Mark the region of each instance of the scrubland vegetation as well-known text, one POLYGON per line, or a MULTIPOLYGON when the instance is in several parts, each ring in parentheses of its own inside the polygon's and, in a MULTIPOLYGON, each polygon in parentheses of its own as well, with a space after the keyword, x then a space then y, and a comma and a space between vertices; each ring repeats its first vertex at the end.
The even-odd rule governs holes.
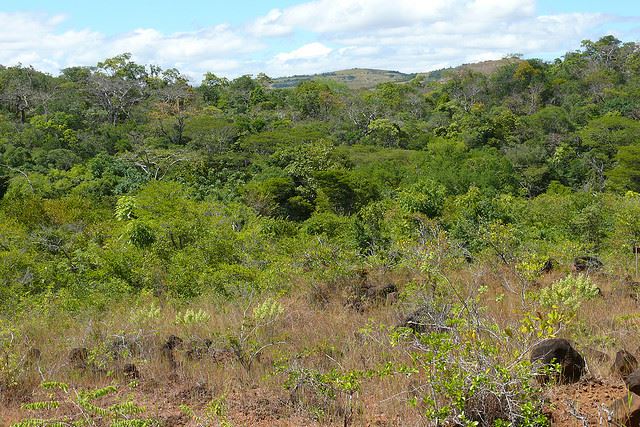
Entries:
MULTIPOLYGON (((490 73, 455 69, 438 81, 414 80, 355 90, 324 79, 304 81, 294 88, 274 89, 265 74, 228 80, 208 73, 199 85, 192 85, 177 70, 138 65, 126 53, 90 67, 69 68, 55 77, 21 66, 0 69, 0 425, 45 426, 395 425, 542 426, 554 422, 554 384, 536 379, 558 375, 534 369, 528 358, 532 347, 547 337, 568 338, 585 357, 590 377, 612 382, 609 357, 622 349, 638 354, 640 321, 633 247, 640 246, 640 45, 606 36, 552 62, 514 57, 490 73)), ((583 408, 573 405, 567 414, 579 423, 583 408)))

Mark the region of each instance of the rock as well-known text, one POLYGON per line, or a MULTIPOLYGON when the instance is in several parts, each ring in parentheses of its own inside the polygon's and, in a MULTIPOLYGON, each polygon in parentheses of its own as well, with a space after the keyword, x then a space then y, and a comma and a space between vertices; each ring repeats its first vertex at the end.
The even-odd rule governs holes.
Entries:
POLYGON ((123 370, 122 370, 125 377, 132 379, 138 379, 140 378, 140 374, 135 364, 132 363, 128 363, 123 366, 123 370))
POLYGON ((68 357, 70 365, 75 368, 80 369, 86 369, 88 364, 88 360, 89 354, 87 349, 83 347, 77 348, 72 349, 68 357))
POLYGON ((585 348, 584 351, 587 358, 587 362, 592 360, 598 363, 609 363, 611 359, 609 355, 601 351, 591 348, 585 348))
POLYGON ((211 339, 193 339, 189 344, 188 349, 186 353, 187 358, 191 360, 199 360, 209 353, 213 343, 211 339))
POLYGON ((540 269, 540 273, 544 274, 553 271, 555 264, 554 260, 550 259, 547 259, 544 263, 540 269))
POLYGON ((571 269, 575 272, 583 272, 598 271, 603 267, 603 263, 596 257, 592 256, 582 256, 574 258, 574 260, 571 269))
MULTIPOLYGON (((576 382, 581 378, 585 371, 585 361, 578 351, 574 349, 570 342, 566 339, 555 338, 545 340, 539 343, 532 349, 530 359, 533 364, 540 364, 546 367, 554 363, 559 364, 561 368, 560 372, 556 380, 562 384, 567 384, 576 382)), ((544 375, 539 379, 544 382, 549 380, 548 376, 544 375)))
POLYGON ((436 332, 446 332, 450 329, 447 325, 447 322, 451 308, 450 306, 446 305, 439 307, 434 306, 431 302, 426 302, 405 318, 398 326, 411 328, 415 332, 419 333, 436 332))
POLYGON ((114 360, 118 360, 130 356, 136 356, 140 355, 141 351, 140 345, 135 338, 131 337, 123 336, 118 336, 114 338, 110 345, 110 351, 112 356, 114 360))
POLYGON ((608 406, 609 417, 609 424, 620 427, 640 427, 640 399, 635 393, 628 393, 628 395, 618 399, 608 406))
POLYGON ((465 400, 464 412, 468 419, 475 422, 480 427, 491 427, 495 426, 497 421, 508 417, 506 402, 502 401, 495 393, 485 390, 481 390, 469 397, 465 400))
POLYGON ((630 391, 636 394, 640 394, 640 370, 636 370, 630 374, 626 377, 624 379, 625 384, 629 390, 630 391))
POLYGON ((632 354, 625 350, 621 350, 617 352, 614 363, 611 368, 611 374, 624 379, 632 373, 638 369, 638 361, 632 354))
POLYGON ((162 359, 168 363, 170 368, 174 371, 177 369, 178 365, 175 355, 174 350, 182 346, 183 342, 181 338, 174 335, 170 335, 166 342, 161 348, 161 355, 162 359))

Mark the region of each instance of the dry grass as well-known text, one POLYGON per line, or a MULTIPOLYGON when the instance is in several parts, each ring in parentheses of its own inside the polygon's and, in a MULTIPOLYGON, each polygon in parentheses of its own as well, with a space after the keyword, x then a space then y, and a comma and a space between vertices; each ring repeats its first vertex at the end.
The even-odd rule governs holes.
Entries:
MULTIPOLYGON (((391 348, 384 333, 375 328, 379 325, 396 325, 415 302, 404 300, 393 304, 381 302, 356 310, 344 307, 358 277, 334 283, 300 283, 297 290, 279 300, 285 311, 275 321, 260 328, 252 338, 265 349, 254 357, 249 368, 241 362, 230 346, 228 336, 239 336, 241 325, 261 299, 256 297, 240 302, 228 302, 203 299, 189 305, 189 309, 206 311, 210 318, 190 325, 176 324, 176 315, 187 309, 167 304, 160 306, 156 317, 144 321, 140 314, 159 302, 153 298, 143 299, 135 306, 120 304, 99 317, 73 318, 57 314, 24 318, 19 326, 22 335, 18 348, 24 360, 20 382, 4 395, 0 405, 0 425, 8 425, 30 414, 19 405, 45 397, 37 386, 43 379, 67 382, 80 389, 117 384, 123 396, 129 396, 147 408, 147 415, 162 420, 165 425, 196 425, 180 412, 179 405, 186 404, 200 412, 214 398, 225 396, 230 420, 237 425, 343 425, 347 403, 339 398, 329 404, 305 388, 292 394, 282 386, 286 378, 274 368, 279 365, 295 366, 324 371, 338 369, 342 371, 375 369, 390 360, 401 361, 407 356, 391 348), (110 344, 124 337, 135 345, 135 353, 115 359, 110 352, 110 344), (92 356, 87 368, 74 367, 68 356, 73 348, 86 347, 92 356), (176 369, 172 367, 162 349, 169 335, 181 336, 183 344, 175 350, 176 369), (139 387, 128 389, 129 379, 120 372, 124 363, 134 363, 140 372, 139 387), (193 342, 211 339, 211 351, 197 361, 188 356, 193 342), (26 356, 33 347, 41 350, 41 359, 28 364, 26 356), (360 330, 367 325, 373 325, 366 335, 360 330)), ((623 348, 635 354, 640 344, 638 307, 623 279, 612 275, 594 274, 592 278, 602 291, 602 296, 583 304, 575 323, 562 334, 573 341, 587 358, 591 375, 610 378, 609 362, 590 359, 589 350, 597 350, 614 357, 616 351, 623 348)), ((463 296, 478 295, 478 289, 485 287, 486 291, 479 296, 489 316, 504 328, 517 328, 522 315, 523 305, 517 278, 509 268, 493 263, 464 266, 448 275, 463 296)), ((393 376, 366 380, 351 404, 353 425, 404 426, 425 424, 419 410, 408 405, 416 379, 393 376)), ((368 279, 374 286, 393 282, 402 290, 404 284, 415 278, 411 274, 377 270, 369 272, 368 279)), ((555 270, 541 278, 531 289, 546 286, 567 273, 555 270)), ((513 348, 526 348, 527 343, 513 342, 513 348)))

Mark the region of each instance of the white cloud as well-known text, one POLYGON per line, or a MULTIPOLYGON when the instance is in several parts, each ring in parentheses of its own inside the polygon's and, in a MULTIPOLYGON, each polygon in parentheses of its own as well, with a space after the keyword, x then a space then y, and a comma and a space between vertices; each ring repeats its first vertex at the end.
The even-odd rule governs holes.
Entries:
MULTIPOLYGON (((500 58, 507 54, 517 52, 527 55, 553 55, 578 47, 580 40, 594 35, 593 30, 611 18, 603 14, 572 13, 549 16, 537 16, 535 0, 394 0, 316 0, 272 13, 260 21, 260 29, 265 36, 293 33, 299 30, 317 32, 319 40, 337 48, 322 61, 315 58, 309 62, 321 69, 336 69, 356 66, 381 68, 415 72, 480 60, 500 58)), ((308 69, 307 64, 299 61, 295 68, 308 69)))
POLYGON ((265 65, 267 72, 273 75, 284 75, 308 73, 316 73, 321 69, 326 70, 328 59, 333 51, 333 49, 319 42, 313 42, 291 51, 279 53, 270 60, 265 65))
POLYGON ((280 53, 275 56, 275 60, 279 62, 286 62, 298 60, 311 60, 326 57, 332 50, 332 49, 319 42, 316 42, 304 45, 299 48, 289 52, 280 53))
POLYGON ((511 19, 533 15, 536 3, 532 0, 368 0, 315 0, 281 10, 273 10, 263 17, 256 19, 253 29, 255 33, 268 36, 289 34, 298 29, 328 34, 368 31, 377 31, 392 28, 405 28, 420 24, 433 24, 463 17, 475 21, 493 21, 501 19, 511 19))
POLYGON ((183 72, 198 81, 207 70, 224 74, 234 74, 241 66, 241 59, 265 46, 254 38, 238 31, 225 24, 216 25, 198 31, 166 34, 155 29, 141 28, 111 37, 90 30, 58 31, 59 26, 64 22, 64 17, 60 15, 50 17, 38 14, 16 13, 0 13, 0 64, 12 65, 18 63, 29 65, 55 74, 62 68, 75 65, 94 65, 100 60, 125 52, 131 52, 136 61, 161 65, 166 68, 180 65, 183 72))
POLYGON ((197 82, 206 71, 233 77, 247 73, 266 72, 272 76, 319 72, 356 67, 384 68, 409 72, 422 71, 484 59, 499 58, 508 53, 519 52, 529 56, 558 54, 578 47, 581 39, 600 36, 598 29, 605 23, 614 24, 618 18, 603 14, 572 13, 542 16, 537 13, 535 0, 357 0, 313 0, 291 7, 273 10, 242 26, 235 27, 220 23, 194 31, 167 34, 152 28, 140 28, 112 36, 88 29, 61 30, 66 16, 25 13, 0 13, 0 64, 10 65, 20 62, 53 73, 64 67, 75 65, 93 65, 105 58, 124 52, 131 52, 136 61, 178 68, 197 82), (300 34, 304 34, 304 43, 296 45, 300 34))

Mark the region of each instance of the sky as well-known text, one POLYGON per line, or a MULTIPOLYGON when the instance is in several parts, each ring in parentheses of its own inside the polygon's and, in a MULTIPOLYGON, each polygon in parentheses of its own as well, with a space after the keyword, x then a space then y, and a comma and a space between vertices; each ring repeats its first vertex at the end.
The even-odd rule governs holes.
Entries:
POLYGON ((580 47, 580 41, 612 34, 624 41, 640 41, 640 1, 634 0, 281 0, 152 0, 0 0, 0 64, 8 66, 20 63, 54 74, 69 66, 90 65, 124 52, 130 52, 137 63, 160 65, 164 68, 176 67, 196 83, 206 71, 231 78, 246 74, 264 73, 273 77, 324 72, 356 67, 385 69, 406 72, 426 71, 478 61, 501 58, 512 53, 549 60, 580 47))

